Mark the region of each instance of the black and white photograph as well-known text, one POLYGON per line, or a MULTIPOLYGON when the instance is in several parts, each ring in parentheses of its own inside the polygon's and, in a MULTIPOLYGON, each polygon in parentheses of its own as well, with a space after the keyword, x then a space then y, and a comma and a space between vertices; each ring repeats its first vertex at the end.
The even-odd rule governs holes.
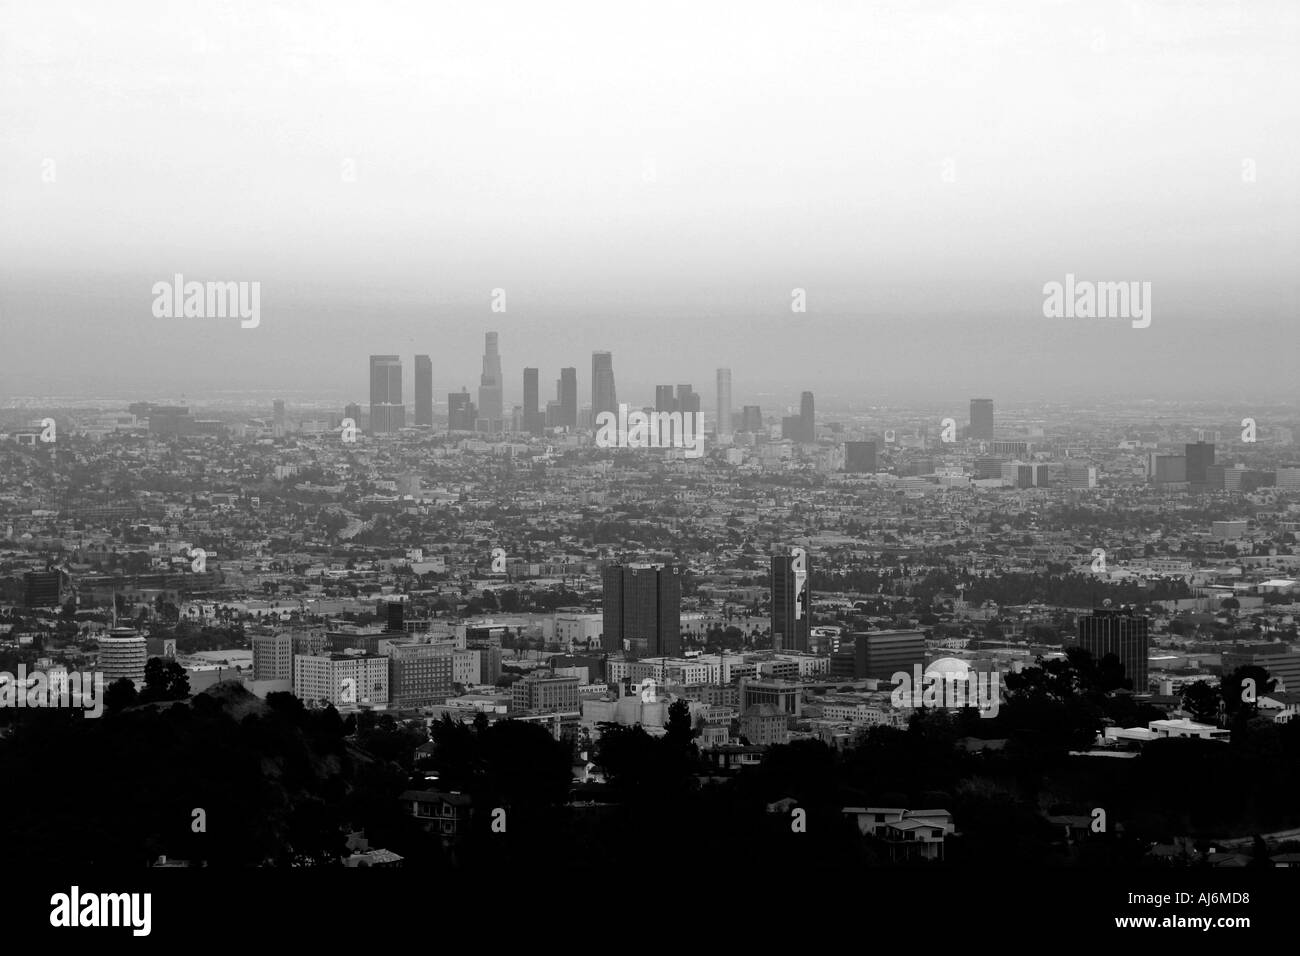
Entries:
POLYGON ((0 0, 0 840, 9 873, 3 924, 14 942, 190 946, 227 936, 256 945, 703 949, 840 945, 944 949, 1056 939, 1181 950, 1195 934, 1220 950, 1283 939, 1300 870, 1300 6, 1288 0, 475 0, 0 0))

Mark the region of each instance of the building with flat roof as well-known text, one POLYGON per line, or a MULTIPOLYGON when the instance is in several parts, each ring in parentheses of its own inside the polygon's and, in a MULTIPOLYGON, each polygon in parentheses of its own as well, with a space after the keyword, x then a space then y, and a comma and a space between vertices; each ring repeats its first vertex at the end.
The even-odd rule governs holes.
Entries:
POLYGON ((543 677, 530 675, 511 684, 511 709, 515 712, 575 712, 580 710, 579 678, 575 677, 543 677))
POLYGON ((681 569, 671 564, 634 563, 610 565, 603 570, 603 624, 602 647, 609 652, 622 650, 631 657, 670 656, 677 654, 681 645, 680 633, 681 569))
POLYGON ((389 699, 392 706, 403 708, 416 708, 441 704, 454 695, 454 661, 456 641, 427 642, 384 640, 382 650, 389 660, 389 699))
POLYGON ((330 704, 341 710, 355 710, 362 707, 384 709, 389 705, 389 657, 373 654, 359 654, 303 655, 294 656, 294 694, 311 707, 330 704))
POLYGON ((855 676, 859 678, 873 678, 890 681, 894 674, 901 671, 911 675, 915 666, 919 665, 924 670, 926 645, 923 632, 919 630, 903 630, 858 631, 853 634, 855 654, 855 676))
POLYGON ((1114 655, 1123 667, 1124 677, 1132 681, 1131 689, 1137 693, 1144 693, 1148 690, 1149 618, 1134 613, 1131 608, 1102 608, 1094 610, 1093 614, 1078 618, 1078 645, 1090 653, 1094 661, 1099 663, 1106 655, 1114 655))

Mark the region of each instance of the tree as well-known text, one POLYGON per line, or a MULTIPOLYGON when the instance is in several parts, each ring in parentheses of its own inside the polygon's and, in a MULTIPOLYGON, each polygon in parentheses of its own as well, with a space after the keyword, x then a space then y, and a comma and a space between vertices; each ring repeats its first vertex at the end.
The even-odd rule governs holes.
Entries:
POLYGON ((665 740, 675 746, 684 746, 689 744, 694 736, 690 719, 689 706, 686 700, 680 698, 669 704, 665 740))
POLYGON ((107 686, 104 691, 104 705, 106 710, 110 712, 116 712, 139 704, 139 699, 133 681, 127 678, 120 678, 107 686))
POLYGON ((190 696, 189 678, 183 667, 175 661, 154 657, 147 662, 145 672, 145 686, 139 697, 139 703, 152 703, 157 701, 184 700, 190 696))
POLYGON ((1220 698, 1218 692, 1206 681, 1195 681, 1185 686, 1182 695, 1182 707, 1191 713, 1194 720, 1203 723, 1217 723, 1220 698))

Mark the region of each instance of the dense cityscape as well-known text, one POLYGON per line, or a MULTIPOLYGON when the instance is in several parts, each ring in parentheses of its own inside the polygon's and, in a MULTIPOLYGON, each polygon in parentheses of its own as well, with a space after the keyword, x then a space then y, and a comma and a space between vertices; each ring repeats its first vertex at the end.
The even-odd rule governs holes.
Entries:
POLYGON ((808 389, 780 409, 742 402, 744 378, 721 367, 707 391, 676 382, 635 397, 617 389, 613 355, 595 351, 580 407, 576 367, 559 369, 554 399, 542 400, 539 368, 523 368, 519 394, 505 384, 497 332, 487 332, 478 393, 462 388, 435 402, 432 359, 416 354, 411 415, 400 355, 370 356, 368 401, 213 405, 10 402, 0 438, 0 768, 40 775, 43 802, 7 792, 0 810, 15 826, 8 841, 66 861, 158 866, 370 866, 482 872, 550 850, 574 867, 610 864, 634 835, 815 866, 952 867, 1004 864, 1221 867, 1300 864, 1300 811, 1291 799, 1300 765, 1300 554, 1300 462, 1295 408, 1111 402, 1002 408, 995 398, 970 398, 968 408, 819 407, 808 389), (81 819, 75 779, 125 766, 136 783, 99 794, 96 820, 81 819), (638 411, 654 447, 623 440, 638 411), (702 456, 680 441, 701 415, 702 456))
POLYGON ((1300 401, 1295 374, 1300 204, 1300 7, 1285 0, 874 0, 866 3, 526 2, 44 0, 0 4, 0 816, 7 938, 55 948, 152 937, 165 945, 505 948, 713 953, 794 948, 934 950, 1130 943, 1184 948, 1178 929, 1230 947, 1241 929, 1284 940, 1300 861, 1300 401))

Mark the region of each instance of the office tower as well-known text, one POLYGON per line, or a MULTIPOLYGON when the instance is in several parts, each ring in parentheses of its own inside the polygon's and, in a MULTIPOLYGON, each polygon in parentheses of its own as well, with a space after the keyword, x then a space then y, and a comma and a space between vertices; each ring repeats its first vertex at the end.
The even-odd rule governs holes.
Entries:
POLYGON ((362 413, 360 403, 349 403, 345 406, 344 413, 344 418, 350 418, 355 426, 360 426, 362 421, 362 413))
POLYGON ((1078 462, 1066 461, 1064 468, 1064 474, 1063 483, 1066 487, 1083 489, 1096 487, 1097 481, 1096 467, 1084 462, 1078 462))
POLYGON ((874 474, 877 470, 877 446, 875 441, 853 441, 845 443, 845 471, 849 473, 859 473, 874 474))
POLYGON ((292 661, 294 650, 294 639, 292 634, 285 632, 272 635, 254 635, 251 640, 253 655, 253 679, 259 681, 291 681, 293 676, 292 661))
POLYGON ((698 414, 701 406, 700 396, 694 392, 690 384, 678 384, 676 394, 677 412, 698 414))
POLYGON ((799 418, 799 435, 797 440, 803 443, 813 443, 816 439, 814 400, 813 393, 809 391, 804 391, 801 396, 801 408, 799 418))
POLYGON ((782 428, 781 437, 795 442, 801 441, 802 431, 802 420, 800 415, 782 417, 782 428))
POLYGON ((401 365, 399 355, 370 355, 370 430, 372 434, 382 434, 395 433, 405 425, 405 407, 403 403, 401 365))
POLYGON ((387 601, 386 606, 386 632, 405 633, 404 618, 405 607, 403 601, 387 601))
POLYGON ((604 627, 601 646, 608 651, 624 650, 630 658, 673 655, 680 651, 680 617, 681 585, 680 568, 667 564, 634 563, 608 565, 603 572, 603 609, 604 627))
POLYGON ((548 428, 556 428, 561 426, 562 413, 560 401, 556 400, 548 400, 544 416, 545 426, 548 428))
POLYGON ((576 428, 578 415, 577 388, 576 368, 570 367, 561 369, 558 398, 560 406, 560 420, 558 424, 563 427, 576 428))
POLYGON ((539 369, 531 367, 523 369, 523 384, 524 400, 523 409, 524 429, 533 434, 541 434, 543 423, 540 413, 539 402, 539 369))
POLYGON ((1185 444, 1186 471, 1186 481, 1193 483, 1204 484, 1207 480, 1207 469, 1215 463, 1215 446, 1212 442, 1198 442, 1185 444))
POLYGON ((774 651, 808 651, 811 625, 810 561, 803 548, 789 548, 788 553, 774 555, 771 559, 771 628, 774 651))
POLYGON ((742 409, 741 432, 755 433, 762 431, 763 427, 761 411, 760 406, 754 405, 745 405, 742 409))
POLYGON ((500 356, 498 350, 498 332, 486 332, 485 337, 485 351, 482 361, 482 371, 478 396, 478 417, 479 421, 488 420, 488 431, 499 430, 499 426, 491 423, 499 423, 504 417, 503 400, 503 385, 500 356))
POLYGON ((603 410, 617 414, 618 408, 611 353, 607 351, 598 351, 592 353, 592 409, 593 421, 603 410))
POLYGON ((719 436, 729 435, 733 432, 732 419, 731 370, 727 368, 718 368, 716 374, 716 391, 717 395, 715 410, 716 419, 715 434, 719 436))
POLYGON ((1148 475, 1158 484, 1172 483, 1174 484, 1186 482, 1188 473, 1187 458, 1184 456, 1160 455, 1152 453, 1148 460, 1148 475))
POLYGON ((994 437, 994 412, 992 399, 971 399, 970 404, 970 419, 969 438, 976 440, 984 440, 991 441, 994 437))
POLYGON ((393 640, 385 643, 384 651, 389 663, 388 691, 390 704, 399 708, 415 708, 442 704, 455 694, 453 669, 456 643, 450 640, 425 643, 406 640, 393 640))
POLYGON ((1131 679, 1133 693, 1145 693, 1148 688, 1148 657, 1149 645, 1148 632, 1149 618, 1134 613, 1131 607, 1094 609, 1092 615, 1078 617, 1078 645, 1090 653, 1095 663, 1099 663, 1107 655, 1115 655, 1123 667, 1124 678, 1131 679))
POLYGON ((449 431, 472 431, 475 423, 476 411, 467 389, 463 388, 460 393, 448 393, 448 425, 449 431))
POLYGON ((926 648, 924 634, 921 630, 879 630, 854 633, 856 676, 860 678, 875 678, 892 682, 894 673, 903 672, 912 678, 916 664, 923 668, 926 648))
MULTIPOLYGON (((672 385, 656 385, 655 411, 670 414, 679 410, 678 404, 672 385)), ((659 419, 656 424, 659 431, 658 441, 663 445, 671 444, 674 440, 672 419, 659 419)))
POLYGON ((273 432, 276 437, 285 435, 286 421, 285 401, 278 399, 273 401, 273 432))
POLYGON ((166 436, 192 434, 196 431, 194 421, 190 414, 189 408, 184 406, 154 406, 149 412, 149 431, 151 435, 166 436))
POLYGON ((427 354, 415 355, 415 426, 431 428, 433 424, 433 381, 431 357, 427 354))
POLYGON ((24 586, 24 606, 28 608, 56 608, 60 606, 62 587, 62 571, 54 570, 25 572, 23 576, 24 586))
POLYGON ((1018 488, 1049 487, 1050 483, 1048 466, 1044 464, 1025 464, 1017 462, 1014 466, 1016 470, 1015 485, 1018 488))

